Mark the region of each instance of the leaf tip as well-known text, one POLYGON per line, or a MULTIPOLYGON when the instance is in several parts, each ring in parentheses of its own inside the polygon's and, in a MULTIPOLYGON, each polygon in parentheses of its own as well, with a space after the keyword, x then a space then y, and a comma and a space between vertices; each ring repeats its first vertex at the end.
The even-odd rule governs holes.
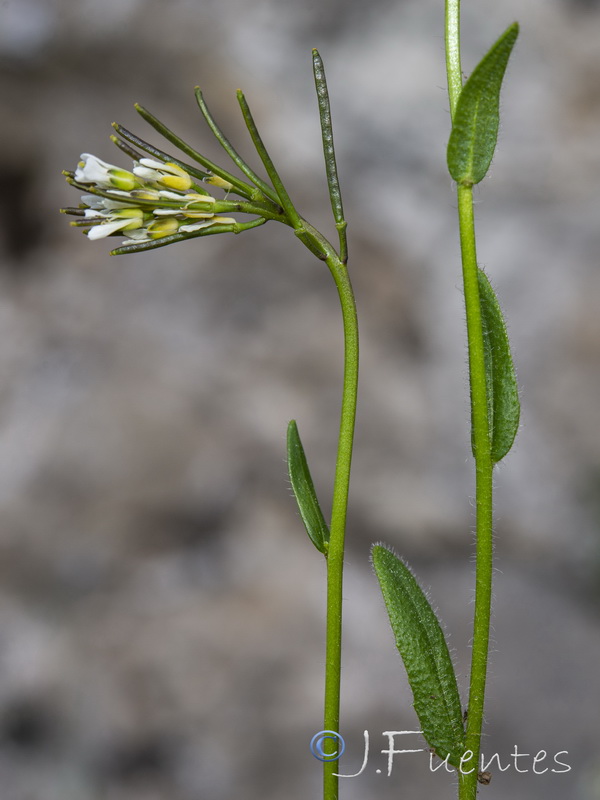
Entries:
POLYGON ((403 563, 408 568, 403 558, 395 551, 393 547, 382 542, 376 542, 371 547, 371 552, 370 559, 375 572, 377 573, 379 567, 384 563, 386 559, 391 560, 397 559, 403 563))

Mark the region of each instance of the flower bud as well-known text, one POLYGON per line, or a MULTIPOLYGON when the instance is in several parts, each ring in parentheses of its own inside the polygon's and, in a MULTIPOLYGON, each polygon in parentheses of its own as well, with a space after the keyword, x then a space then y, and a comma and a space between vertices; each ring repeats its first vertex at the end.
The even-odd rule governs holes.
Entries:
POLYGON ((172 216, 164 219, 157 220, 149 224, 146 229, 148 239, 156 239, 176 233, 179 230, 180 222, 172 216))
POLYGON ((153 182, 171 189, 185 192, 192 187, 193 182, 189 174, 183 169, 176 164, 169 162, 165 163, 145 158, 141 158, 139 162, 133 169, 134 174, 146 181, 153 182))
POLYGON ((215 175, 211 175, 211 176, 205 179, 205 182, 212 185, 224 189, 227 193, 233 188, 233 184, 215 175))

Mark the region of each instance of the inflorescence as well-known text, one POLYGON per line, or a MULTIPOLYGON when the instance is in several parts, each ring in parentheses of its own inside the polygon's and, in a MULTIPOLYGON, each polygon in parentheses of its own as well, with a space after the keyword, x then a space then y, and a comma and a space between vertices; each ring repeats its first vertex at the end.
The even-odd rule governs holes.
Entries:
POLYGON ((131 170, 116 166, 88 153, 83 153, 75 171, 64 171, 68 183, 83 192, 79 206, 61 209, 65 213, 77 217, 71 224, 81 229, 91 241, 112 236, 125 236, 123 244, 111 252, 117 254, 141 251, 194 237, 227 232, 239 233, 272 220, 290 224, 274 189, 257 177, 233 150, 217 127, 204 104, 201 94, 197 89, 198 103, 214 134, 236 164, 250 180, 250 184, 241 180, 207 159, 178 137, 145 109, 136 105, 136 109, 147 122, 172 143, 204 168, 192 166, 154 147, 118 124, 113 125, 118 134, 111 136, 113 143, 134 161, 131 170), (219 200, 205 188, 207 184, 224 191, 225 196, 219 200), (224 215, 232 212, 254 215, 249 221, 241 221, 234 217, 224 215))

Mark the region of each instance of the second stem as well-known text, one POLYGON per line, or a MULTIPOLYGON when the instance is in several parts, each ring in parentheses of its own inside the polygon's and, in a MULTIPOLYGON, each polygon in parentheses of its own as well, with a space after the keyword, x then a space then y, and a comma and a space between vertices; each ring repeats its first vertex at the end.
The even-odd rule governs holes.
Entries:
MULTIPOLYGON (((324 729, 339 732, 339 720, 341 669, 342 607, 344 547, 350 473, 355 425, 358 381, 358 327, 355 300, 347 268, 337 257, 329 256, 327 263, 336 284, 342 310, 344 334, 344 371, 342 403, 331 520, 329 548, 327 556, 327 612, 325 693, 324 706, 324 729)), ((323 800, 337 800, 338 794, 338 761, 324 762, 323 800)))

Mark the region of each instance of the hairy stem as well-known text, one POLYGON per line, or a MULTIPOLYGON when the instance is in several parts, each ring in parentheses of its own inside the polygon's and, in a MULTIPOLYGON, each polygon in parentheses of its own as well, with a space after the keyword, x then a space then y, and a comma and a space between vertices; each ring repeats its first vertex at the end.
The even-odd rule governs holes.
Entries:
MULTIPOLYGON (((472 187, 459 185, 457 192, 463 279, 466 311, 472 420, 472 441, 475 460, 476 484, 476 578, 471 667, 466 734, 465 762, 459 774, 458 800, 475 800, 477 793, 477 782, 487 671, 491 606, 493 558, 493 497, 491 443, 489 425, 481 309, 478 282, 472 187)), ((453 117, 462 87, 460 40, 460 0, 446 0, 446 62, 451 116, 453 117)))
POLYGON ((472 192, 472 187, 458 186, 459 220, 467 326, 472 417, 473 445, 476 475, 476 580, 471 669, 466 736, 466 751, 472 752, 472 757, 464 762, 463 773, 459 777, 459 800, 475 800, 477 792, 477 779, 487 671, 491 606, 493 549, 492 532, 492 477, 493 463, 491 457, 482 324, 478 282, 472 192))
MULTIPOLYGON (((344 370, 343 393, 330 530, 330 539, 327 560, 327 608, 326 663, 324 713, 324 729, 339 732, 342 617, 342 593, 345 531, 356 411, 358 378, 358 330, 355 300, 346 265, 335 255, 329 255, 327 263, 336 284, 342 309, 344 333, 344 370)), ((324 800, 338 800, 337 761, 324 762, 324 775, 323 794, 324 800)))
POLYGON ((460 0, 446 0, 445 13, 445 46, 447 81, 451 116, 453 119, 458 98, 462 89, 462 74, 460 44, 460 0))

